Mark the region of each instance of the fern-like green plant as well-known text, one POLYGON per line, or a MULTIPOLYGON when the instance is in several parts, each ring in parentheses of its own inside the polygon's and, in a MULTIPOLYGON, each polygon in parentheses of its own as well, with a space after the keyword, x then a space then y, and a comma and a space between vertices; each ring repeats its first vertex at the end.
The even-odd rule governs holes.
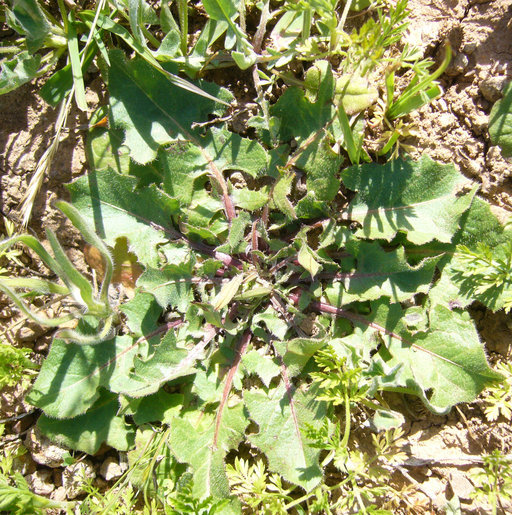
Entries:
POLYGON ((490 386, 486 391, 484 398, 484 412, 488 421, 495 421, 501 416, 508 420, 512 420, 512 363, 501 362, 496 366, 496 370, 503 375, 504 379, 502 383, 490 386))
POLYGON ((464 245, 459 245, 456 252, 457 266, 457 273, 455 277, 463 293, 473 296, 485 304, 504 308, 507 313, 512 309, 512 242, 508 241, 493 248, 483 242, 479 242, 474 250, 464 245))
POLYGON ((492 515, 496 515, 499 507, 504 512, 500 502, 505 501, 509 501, 512 497, 512 460, 510 456, 506 456, 499 450, 495 450, 490 454, 483 457, 483 468, 478 468, 473 470, 470 475, 476 486, 474 491, 472 497, 479 500, 486 500, 491 507, 491 511, 492 515))

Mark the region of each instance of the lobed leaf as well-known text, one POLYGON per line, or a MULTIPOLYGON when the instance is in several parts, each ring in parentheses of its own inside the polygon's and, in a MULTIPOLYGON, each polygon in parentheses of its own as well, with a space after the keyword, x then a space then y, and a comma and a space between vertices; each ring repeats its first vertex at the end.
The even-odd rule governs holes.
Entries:
POLYGON ((138 179, 121 175, 110 169, 79 178, 68 186, 74 206, 110 247, 114 247, 117 238, 126 237, 131 248, 137 256, 142 265, 156 266, 158 261, 157 245, 168 242, 170 231, 172 236, 176 233, 172 227, 171 217, 178 212, 179 202, 153 186, 137 190, 138 179))
POLYGON ((439 304, 429 311, 429 329, 410 332, 405 326, 404 313, 399 304, 388 304, 384 302, 372 303, 372 313, 365 318, 359 315, 353 319, 355 325, 363 330, 365 344, 376 347, 380 341, 386 345, 386 352, 382 348, 378 351, 388 367, 400 366, 396 386, 406 388, 420 396, 427 406, 437 413, 447 413, 455 404, 473 401, 486 386, 502 379, 501 375, 495 372, 489 367, 484 350, 475 327, 468 314, 460 314, 439 304))
MULTIPOLYGON (((109 53, 111 64, 109 72, 109 87, 111 111, 111 126, 123 128, 126 133, 125 144, 130 150, 130 156, 138 163, 147 163, 156 157, 159 146, 181 139, 192 140, 192 123, 206 120, 208 114, 220 114, 220 104, 171 84, 161 73, 140 57, 127 62, 122 52, 114 50, 109 53)), ((222 100, 231 100, 230 96, 226 90, 214 85, 201 84, 201 87, 222 100)))
POLYGON ((420 245, 435 240, 450 243, 460 226, 459 222, 462 214, 469 208, 477 187, 473 187, 469 193, 461 194, 462 188, 469 188, 471 183, 455 170, 454 165, 443 165, 435 162, 425 155, 418 161, 398 159, 382 165, 372 163, 351 167, 343 172, 342 181, 347 188, 358 192, 348 208, 347 214, 350 219, 359 222, 361 226, 356 232, 356 236, 364 238, 392 240, 398 232, 404 232, 410 242, 420 245))
POLYGON ((135 429, 126 423, 123 416, 118 416, 119 403, 116 395, 103 390, 92 407, 85 413, 66 420, 59 420, 51 418, 43 414, 39 417, 37 425, 42 432, 53 441, 64 446, 93 455, 98 451, 102 443, 121 451, 126 451, 133 446, 135 438, 135 429))
POLYGON ((205 416, 203 420, 197 419, 193 425, 190 421, 184 418, 174 418, 171 424, 171 433, 169 439, 169 445, 175 457, 181 462, 189 463, 194 473, 194 479, 193 494, 200 499, 211 495, 220 498, 229 497, 230 493, 228 481, 226 476, 224 460, 225 456, 231 449, 235 449, 244 438, 245 430, 249 422, 245 414, 243 403, 238 403, 237 405, 226 409, 222 418, 216 447, 212 446, 215 430, 215 418, 210 416, 205 416))
POLYGON ((440 257, 434 257, 426 258, 412 268, 407 262, 405 250, 402 246, 394 250, 386 251, 376 242, 356 241, 352 239, 347 244, 346 248, 357 261, 357 267, 353 272, 334 275, 335 282, 327 286, 326 293, 331 304, 340 306, 359 301, 374 300, 384 296, 388 297, 394 302, 404 302, 419 293, 425 293, 429 291, 434 272, 440 257))
POLYGON ((295 389, 287 390, 283 381, 279 387, 267 390, 252 390, 244 393, 244 399, 251 418, 259 427, 259 433, 248 435, 249 441, 263 452, 267 457, 270 469, 282 475, 284 479, 301 486, 307 491, 311 491, 320 481, 322 477, 322 470, 318 463, 320 450, 310 447, 303 432, 307 424, 320 426, 326 414, 326 403, 316 400, 314 392, 309 390, 295 389))

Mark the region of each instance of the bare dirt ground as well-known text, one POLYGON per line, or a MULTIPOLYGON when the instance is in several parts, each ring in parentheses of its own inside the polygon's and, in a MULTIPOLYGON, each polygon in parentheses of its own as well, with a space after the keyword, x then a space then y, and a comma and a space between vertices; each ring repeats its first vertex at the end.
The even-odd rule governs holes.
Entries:
MULTIPOLYGON (((440 61, 443 42, 449 40, 455 53, 452 63, 441 81, 445 92, 444 96, 412 115, 411 120, 416 127, 415 136, 408 141, 416 149, 412 154, 415 158, 426 152, 434 159, 456 165, 462 173, 481 185, 480 193, 506 218, 512 210, 512 164, 503 159, 498 148, 491 145, 487 131, 488 116, 505 83, 512 79, 512 2, 508 0, 409 0, 412 19, 407 42, 422 46, 425 54, 440 61)), ((469 405, 460 405, 446 417, 433 416, 412 399, 400 409, 406 416, 404 449, 409 457, 424 459, 397 471, 392 480, 411 485, 411 513, 443 513, 446 500, 457 494, 461 501, 463 514, 489 514, 489 507, 473 501, 470 495, 474 487, 468 474, 478 463, 478 457, 495 449, 510 454, 512 446, 512 430, 509 420, 486 421, 483 411, 483 399, 469 405)), ((0 209, 3 215, 16 222, 20 222, 19 205, 38 160, 49 144, 57 112, 37 97, 37 85, 27 85, 14 92, 0 97, 1 128, 0 133, 0 209)), ((73 109, 68 118, 69 130, 61 142, 59 151, 36 202, 30 230, 41 236, 46 226, 56 230, 73 256, 80 260, 80 241, 51 204, 58 198, 67 198, 63 184, 87 172, 84 148, 84 133, 74 128, 86 122, 89 115, 73 109)), ((19 465, 21 472, 28 477, 36 492, 58 499, 71 498, 74 494, 65 479, 71 472, 62 465, 62 452, 34 433, 35 414, 7 424, 8 438, 22 438, 30 451, 19 465)), ((491 363, 511 358, 512 335, 510 318, 503 313, 492 314, 477 306, 472 311, 491 363)), ((41 361, 52 336, 29 324, 15 326, 16 318, 12 310, 0 301, 0 316, 5 334, 14 344, 32 347, 36 360, 41 361)), ((31 407, 23 403, 23 393, 19 388, 1 392, 0 398, 0 418, 14 417, 31 411, 31 407)), ((118 456, 109 452, 93 458, 91 465, 95 468, 99 484, 105 486, 105 478, 113 478, 106 471, 118 463, 118 456)), ((88 97, 91 109, 103 102, 100 83, 92 81, 88 97)), ((503 505, 501 513, 512 513, 512 505, 503 505)), ((360 429, 355 433, 363 439, 364 435, 360 429)))

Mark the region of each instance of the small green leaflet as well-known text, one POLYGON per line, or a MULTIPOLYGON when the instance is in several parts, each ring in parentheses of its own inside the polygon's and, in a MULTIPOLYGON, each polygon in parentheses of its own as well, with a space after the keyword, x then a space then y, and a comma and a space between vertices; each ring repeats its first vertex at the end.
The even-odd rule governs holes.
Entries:
POLYGON ((230 281, 223 285, 220 291, 216 297, 213 302, 213 310, 219 311, 230 303, 233 298, 237 293, 244 279, 244 276, 241 272, 233 277, 230 281))

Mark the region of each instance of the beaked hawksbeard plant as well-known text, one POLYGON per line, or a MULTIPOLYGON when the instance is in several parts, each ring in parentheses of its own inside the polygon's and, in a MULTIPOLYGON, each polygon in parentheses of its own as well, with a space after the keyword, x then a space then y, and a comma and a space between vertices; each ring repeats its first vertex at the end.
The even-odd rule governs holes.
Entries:
MULTIPOLYGON (((144 56, 127 59, 120 49, 103 50, 108 64, 109 128, 93 128, 88 139, 89 173, 68 185, 72 203, 58 205, 99 253, 102 277, 99 289, 72 265, 52 231, 47 232, 53 256, 32 236, 15 236, 0 245, 3 250, 20 241, 32 248, 62 281, 0 277, 0 286, 26 315, 60 327, 27 400, 43 412, 37 425, 51 440, 93 455, 103 443, 122 451, 147 445, 149 427, 159 427, 162 444, 153 465, 153 478, 179 491, 186 476, 192 497, 221 503, 223 513, 240 512, 235 476, 243 476, 236 452, 250 459, 264 456, 276 491, 298 509, 296 498, 324 484, 325 467, 332 461, 342 471, 347 465, 339 447, 348 445, 352 409, 357 402, 371 410, 375 429, 398 427, 402 416, 389 408, 381 392, 391 391, 418 396, 433 413, 446 413, 457 403, 472 401, 484 388, 503 377, 490 368, 474 324, 465 308, 476 299, 495 311, 511 305, 510 262, 500 255, 510 250, 511 235, 476 194, 478 189, 451 165, 438 164, 425 155, 418 161, 402 158, 372 164, 362 147, 363 111, 379 97, 376 88, 347 89, 347 81, 337 78, 328 61, 316 60, 303 86, 289 86, 273 105, 266 103, 261 116, 250 119, 251 139, 230 130, 224 120, 233 95, 225 88, 201 80, 195 83, 207 96, 175 83, 144 56), (67 295, 73 307, 56 321, 36 315, 19 290, 25 288, 38 293, 67 295), (129 269, 137 286, 127 294, 112 277, 126 256, 137 263, 129 269), (481 253, 483 246, 498 258, 489 257, 466 274, 468 255, 481 253), (486 267, 503 272, 500 280, 488 276, 486 267), (115 250, 127 245, 123 260, 115 250)), ((257 60, 246 47, 247 39, 231 14, 225 28, 237 50, 235 64, 252 66, 257 60)), ((412 110, 429 101, 419 78, 411 87, 412 110)), ((225 2, 203 1, 211 20, 222 19, 225 2)), ((174 42, 175 66, 184 43, 177 35, 174 42)), ((431 75, 426 92, 439 92, 431 75)), ((109 30, 108 19, 99 18, 103 30, 109 30)), ((305 43, 300 29, 294 37, 305 43)))

